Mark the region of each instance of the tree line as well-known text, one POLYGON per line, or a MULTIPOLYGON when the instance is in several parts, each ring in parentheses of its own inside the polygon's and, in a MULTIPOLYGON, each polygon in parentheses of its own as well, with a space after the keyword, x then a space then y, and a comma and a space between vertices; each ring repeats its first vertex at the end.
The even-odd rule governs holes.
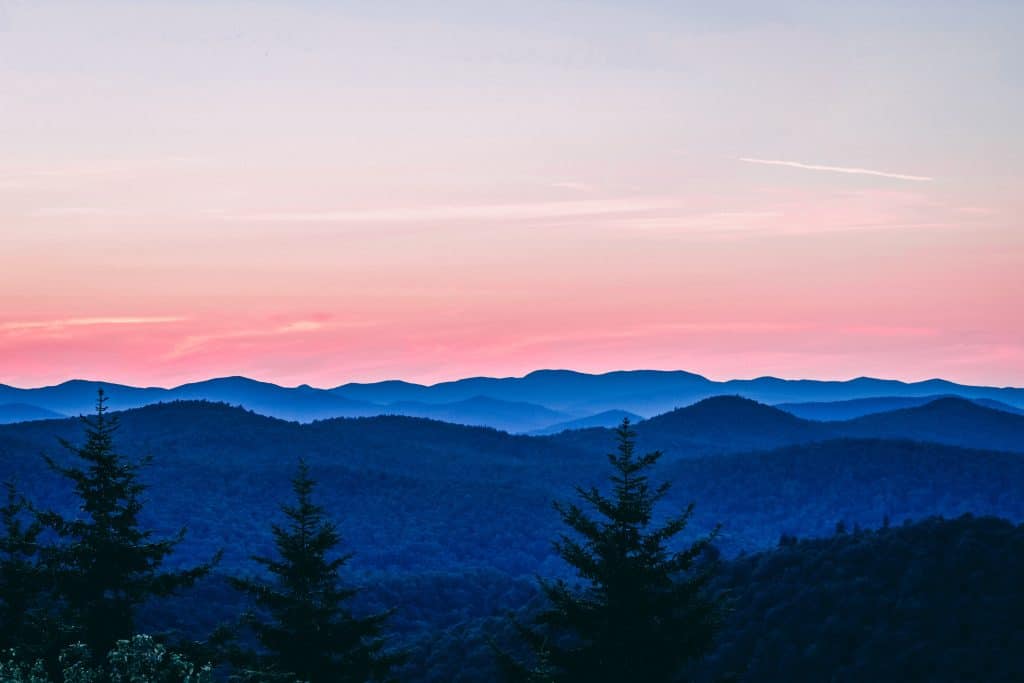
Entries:
MULTIPOLYGON (((388 612, 357 616, 349 605, 358 590, 343 579, 348 560, 337 525, 316 501, 314 475, 301 459, 291 483, 295 500, 281 509, 282 520, 272 526, 275 554, 252 558, 266 570, 261 578, 230 578, 231 586, 250 599, 250 609, 203 640, 170 643, 136 632, 136 614, 147 601, 179 595, 213 570, 220 555, 189 569, 170 571, 163 566, 186 531, 161 539, 140 523, 145 487, 137 476, 147 460, 133 461, 119 454, 114 439, 118 424, 100 390, 94 415, 83 419, 86 434, 82 445, 61 441, 73 457, 71 466, 46 457, 47 466, 71 483, 79 506, 74 516, 37 508, 9 482, 0 520, 0 650, 0 680, 21 682, 158 681, 190 683, 224 678, 245 683, 383 682, 399 679, 403 653, 387 642, 388 612)), ((691 544, 677 543, 692 514, 692 504, 681 514, 658 523, 655 509, 670 485, 652 483, 648 475, 661 453, 638 454, 628 419, 616 431, 617 450, 607 457, 611 472, 608 493, 594 487, 576 488, 581 502, 555 505, 566 530, 554 542, 556 552, 575 572, 577 581, 538 579, 546 603, 527 624, 516 624, 521 646, 514 652, 495 644, 494 656, 507 680, 533 683, 589 681, 680 681, 711 646, 722 621, 723 601, 708 589, 714 570, 713 533, 691 544)))

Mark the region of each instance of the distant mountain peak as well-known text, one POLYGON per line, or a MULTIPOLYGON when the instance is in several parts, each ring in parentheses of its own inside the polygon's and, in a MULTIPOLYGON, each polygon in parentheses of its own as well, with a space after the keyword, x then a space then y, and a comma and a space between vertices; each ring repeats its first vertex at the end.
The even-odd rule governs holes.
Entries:
POLYGON ((712 412, 727 411, 740 414, 750 414, 755 413, 765 415, 771 415, 788 419, 795 417, 784 411, 744 396, 724 394, 706 398, 672 412, 679 413, 686 413, 692 416, 705 415, 712 412))
POLYGON ((917 408, 922 409, 943 410, 952 408, 959 409, 967 409, 965 410, 976 409, 986 411, 991 409, 980 406, 972 400, 957 396, 941 396, 917 408))
POLYGON ((224 385, 265 385, 270 383, 257 380, 240 375, 232 375, 230 376, 217 377, 184 384, 183 386, 224 385))
MULTIPOLYGON (((304 421, 330 417, 381 414, 389 405, 413 403, 438 409, 416 411, 514 431, 528 431, 617 409, 643 416, 661 415, 716 395, 740 395, 761 403, 760 407, 733 399, 735 410, 750 409, 752 416, 769 409, 764 404, 820 403, 886 397, 917 398, 940 395, 956 395, 978 402, 989 401, 989 408, 1017 411, 1024 409, 1024 389, 968 386, 935 379, 917 383, 861 377, 845 381, 790 380, 773 377, 717 381, 683 370, 620 370, 596 374, 561 368, 541 368, 520 377, 476 377, 425 385, 396 380, 372 383, 351 383, 326 390, 305 384, 287 387, 238 375, 211 378, 171 388, 129 386, 76 378, 58 386, 28 389, 0 386, 0 403, 23 403, 65 414, 89 413, 94 406, 97 386, 103 386, 111 398, 111 408, 124 409, 179 398, 211 399, 238 404, 264 414, 304 421), (545 423, 541 408, 558 413, 545 423), (522 407, 521 415, 512 420, 510 407, 522 407)), ((851 419, 857 407, 836 407, 833 412, 846 411, 844 416, 826 419, 851 419)), ((695 409, 713 413, 724 404, 713 402, 695 409)))
POLYGON ((667 426, 675 423, 700 424, 704 425, 722 422, 743 422, 747 429, 753 425, 764 425, 768 423, 788 426, 807 422, 782 410, 739 395, 718 395, 701 400, 688 406, 681 407, 646 420, 642 424, 648 426, 667 426))
POLYGON ((575 377, 582 376, 587 376, 587 373, 566 369, 539 369, 530 372, 523 376, 523 378, 540 377, 567 377, 571 376, 575 377))

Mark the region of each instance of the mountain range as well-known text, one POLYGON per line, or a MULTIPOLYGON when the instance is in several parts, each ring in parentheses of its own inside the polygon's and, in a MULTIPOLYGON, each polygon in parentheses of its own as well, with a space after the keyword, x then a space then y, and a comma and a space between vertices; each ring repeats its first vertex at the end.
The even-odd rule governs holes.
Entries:
MULTIPOLYGON (((850 419, 870 414, 920 406, 942 398, 957 397, 956 393, 930 396, 885 396, 834 401, 780 403, 775 406, 799 417, 813 420, 830 421, 850 419)), ((1001 411, 1024 415, 1024 409, 997 400, 986 398, 973 398, 969 400, 979 405, 1001 411)))
POLYGON ((914 407, 944 396, 962 397, 1005 411, 1024 411, 1024 389, 962 385, 938 379, 912 383, 868 378, 843 381, 787 380, 770 377, 719 382, 689 372, 640 370, 593 374, 562 370, 538 370, 523 377, 501 378, 478 377, 427 385, 398 381, 352 383, 326 389, 308 386, 286 387, 242 377, 218 378, 169 388, 132 386, 88 380, 73 380, 54 386, 26 389, 0 385, 0 423, 90 413, 98 387, 102 386, 110 397, 110 407, 121 410, 176 400, 210 400, 241 406, 264 415, 302 422, 339 417, 358 417, 391 414, 433 418, 465 425, 488 426, 516 433, 545 433, 613 424, 626 414, 647 418, 718 395, 735 395, 779 406, 800 418, 840 420, 898 408, 914 407))
MULTIPOLYGON (((169 563, 187 567, 225 550, 218 572, 233 574, 257 571, 251 556, 269 554, 273 546, 271 523, 279 519, 278 505, 291 499, 288 482, 302 456, 319 483, 319 499, 339 525, 355 581, 378 587, 363 607, 372 613, 399 606, 389 623, 403 643, 414 643, 443 629, 503 616, 530 597, 535 575, 565 577, 566 569, 550 545, 561 529, 552 501, 574 500, 574 486, 608 486, 606 453, 614 448, 614 434, 602 425, 535 437, 417 417, 391 415, 322 419, 307 424, 270 417, 222 403, 181 399, 120 412, 115 446, 128 458, 153 457, 139 473, 146 487, 143 523, 163 538, 187 524, 188 532, 169 563)), ((781 409, 738 396, 716 396, 635 423, 640 450, 663 449, 666 455, 652 472, 652 482, 673 482, 660 506, 662 514, 680 513, 696 502, 689 539, 723 524, 715 544, 727 558, 772 548, 784 537, 827 537, 837 528, 874 528, 932 516, 997 515, 1016 522, 1024 519, 1024 416, 982 406, 963 398, 942 398, 923 405, 831 422, 806 420, 781 409)), ((81 443, 83 431, 78 419, 64 418, 0 425, 0 480, 13 480, 34 506, 74 513, 68 482, 48 468, 41 453, 66 466, 71 462, 59 439, 81 443)), ((219 575, 170 619, 174 624, 201 621, 204 630, 237 614, 237 600, 219 575)), ((432 647, 418 653, 418 665, 430 669, 432 647)), ((441 675, 416 680, 458 680, 441 675)))
MULTIPOLYGON (((848 420, 823 422, 801 418, 781 409, 738 396, 718 396, 638 422, 635 426, 640 447, 660 450, 673 457, 688 457, 769 449, 797 444, 843 438, 869 438, 900 439, 1003 451, 1024 452, 1024 415, 988 408, 973 401, 956 397, 942 398, 915 407, 865 415, 848 420)), ((561 432, 544 438, 567 447, 589 451, 599 450, 613 441, 614 436, 608 427, 561 432)))
MULTIPOLYGON (((511 435, 497 430, 402 416, 338 418, 303 424, 271 418, 219 403, 176 401, 122 412, 118 439, 129 456, 154 455, 151 495, 179 515, 192 516, 199 505, 206 521, 192 536, 209 544, 228 543, 232 534, 258 533, 262 517, 256 510, 274 504, 298 456, 305 457, 320 474, 354 544, 386 555, 417 540, 400 531, 384 545, 374 542, 384 520, 417 519, 418 529, 444 534, 445 525, 465 525, 465 548, 431 549, 451 563, 465 551, 477 557, 473 540, 490 533, 478 515, 482 505, 495 525, 512 524, 502 516, 534 516, 553 526, 549 500, 571 495, 573 483, 592 482, 615 436, 601 426, 546 436, 511 435)), ((1024 474, 1024 416, 989 409, 963 399, 941 399, 926 405, 832 423, 804 420, 779 409, 739 397, 715 397, 635 424, 640 448, 666 451, 665 476, 678 482, 673 501, 697 500, 730 520, 730 534, 757 540, 736 545, 756 549, 780 532, 817 530, 835 516, 829 505, 851 510, 852 521, 858 521, 857 510, 878 509, 883 491, 892 515, 973 511, 1017 516, 1011 481, 1024 474), (768 523, 741 521, 736 505, 746 510, 755 493, 766 501, 792 495, 794 510, 814 506, 820 517, 804 512, 768 523), (843 491, 868 487, 869 499, 845 501, 843 491), (909 492, 916 486, 934 491, 919 500, 909 492), (896 476, 907 477, 900 489, 890 489, 896 476)), ((67 496, 41 461, 40 452, 63 458, 58 439, 79 440, 82 428, 75 418, 0 425, 0 479, 15 478, 48 504, 61 505, 67 496)), ((232 561, 242 561, 253 549, 231 547, 232 561)), ((542 538, 529 551, 542 558, 550 553, 542 538)), ((519 535, 535 521, 509 527, 519 535)))

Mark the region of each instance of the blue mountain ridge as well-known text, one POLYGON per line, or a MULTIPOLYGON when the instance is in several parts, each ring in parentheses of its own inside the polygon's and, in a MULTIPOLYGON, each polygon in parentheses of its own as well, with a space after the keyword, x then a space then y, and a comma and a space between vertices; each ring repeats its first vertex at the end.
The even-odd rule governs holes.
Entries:
MULTIPOLYGON (((169 388, 132 386, 88 380, 72 380, 55 386, 27 389, 0 385, 0 403, 21 403, 68 416, 90 412, 98 386, 105 388, 113 409, 128 409, 160 402, 188 399, 220 401, 279 418, 305 422, 326 418, 398 414, 432 417, 462 424, 484 425, 515 432, 545 430, 563 422, 590 419, 609 411, 623 411, 645 417, 661 414, 718 395, 737 395, 764 403, 783 403, 796 413, 802 410, 789 404, 877 399, 924 399, 940 396, 956 396, 1011 409, 1024 409, 1024 388, 961 385, 943 380, 915 382, 861 378, 846 381, 788 380, 770 377, 718 382, 690 372, 643 370, 590 374, 566 370, 539 370, 520 377, 495 378, 475 377, 426 386, 397 380, 372 383, 351 383, 324 390, 306 385, 286 387, 238 376, 212 379, 169 388)), ((856 410, 838 417, 855 417, 856 410)))

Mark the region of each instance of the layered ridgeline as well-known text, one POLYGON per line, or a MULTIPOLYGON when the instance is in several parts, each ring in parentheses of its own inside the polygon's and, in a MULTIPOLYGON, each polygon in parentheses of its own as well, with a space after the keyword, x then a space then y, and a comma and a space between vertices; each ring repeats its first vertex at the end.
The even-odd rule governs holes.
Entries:
MULTIPOLYGON (((613 440, 612 430, 594 428, 533 437, 424 419, 395 416, 323 420, 307 425, 271 418, 222 404, 183 400, 122 412, 118 440, 128 456, 154 455, 150 470, 152 507, 168 517, 199 517, 189 543, 227 546, 227 557, 243 561, 253 549, 229 547, 237 531, 260 535, 260 510, 274 505, 282 479, 300 455, 308 459, 331 494, 332 511, 345 518, 349 537, 389 562, 402 562, 404 545, 437 540, 445 528, 466 528, 437 546, 422 547, 443 567, 468 561, 524 572, 548 555, 549 502, 589 479, 613 440), (395 527, 387 543, 376 543, 382 525, 395 527), (493 542, 509 550, 491 556, 493 542), (505 544, 505 532, 517 542, 505 544)), ((717 397, 635 424, 639 447, 665 451, 663 466, 677 483, 671 498, 679 504, 697 499, 709 525, 727 513, 726 550, 752 550, 775 542, 781 533, 816 534, 830 530, 838 520, 877 527, 886 514, 893 520, 966 512, 1016 517, 1023 506, 1012 494, 1024 457, 1024 416, 988 409, 961 399, 943 399, 923 406, 834 423, 803 420, 778 409, 737 397, 717 397)), ((40 500, 59 506, 66 493, 43 465, 39 453, 57 453, 57 438, 74 439, 80 428, 76 418, 0 426, 0 478, 15 477, 40 500)))
MULTIPOLYGON (((959 398, 939 398, 915 407, 869 414, 847 420, 825 422, 800 418, 782 409, 735 396, 712 397, 640 422, 636 426, 643 447, 663 449, 667 454, 683 457, 756 450, 840 438, 872 438, 901 439, 1005 451, 1024 452, 1021 436, 1024 425, 1024 415, 981 406, 976 401, 959 398)), ((606 428, 589 428, 562 432, 545 438, 556 444, 592 451, 608 441, 613 430, 606 428)))
MULTIPOLYGON (((534 595, 534 575, 561 576, 567 569, 550 547, 561 528, 550 502, 571 497, 574 484, 598 483, 613 440, 603 427, 533 437, 418 418, 394 416, 323 420, 308 425, 280 420, 221 404, 183 400, 122 412, 117 445, 127 456, 153 455, 153 463, 140 474, 148 485, 145 524, 168 534, 187 524, 189 532, 170 561, 172 566, 190 566, 224 548, 224 559, 211 578, 190 595, 200 602, 153 605, 147 622, 155 631, 170 626, 207 629, 238 612, 238 600, 218 575, 256 572, 250 556, 271 554, 274 542, 266 522, 289 496, 288 481, 301 455, 316 474, 328 513, 339 521, 346 549, 355 552, 350 567, 361 583, 375 587, 359 597, 367 613, 397 607, 390 624, 401 640, 415 648, 411 666, 420 680, 450 680, 445 645, 454 633, 477 633, 534 595)), ((696 537, 720 522, 725 526, 715 543, 727 557, 773 548, 781 538, 831 536, 838 527, 872 529, 935 516, 994 515, 1017 521, 1024 519, 1024 502, 1017 493, 1024 483, 1024 417, 959 399, 943 399, 920 406, 839 422, 816 422, 746 399, 720 396, 636 424, 640 449, 665 448, 658 476, 675 482, 661 509, 664 515, 678 513, 692 500, 699 504, 687 533, 696 537)), ((78 440, 82 429, 76 420, 47 420, 0 427, 0 478, 13 478, 36 505, 71 512, 67 484, 45 467, 39 453, 64 458, 56 439, 78 440)), ((484 640, 480 640, 479 666, 488 658, 484 640)))
MULTIPOLYGON (((770 377, 720 382, 682 371, 625 371, 594 375, 563 370, 543 370, 513 378, 471 378, 429 385, 392 381, 364 384, 351 383, 333 388, 285 387, 240 377, 218 378, 171 388, 139 387, 103 383, 113 409, 120 410, 176 400, 209 400, 241 406, 264 415, 305 422, 336 417, 355 417, 391 414, 432 418, 466 425, 487 426, 518 433, 544 433, 595 426, 612 427, 625 415, 649 417, 717 395, 737 395, 781 407, 801 417, 832 420, 853 418, 870 413, 918 406, 938 398, 953 396, 973 400, 987 407, 1011 411, 1024 410, 1024 389, 969 386, 938 380, 911 383, 865 378, 843 381, 785 380, 770 377)), ((89 413, 99 382, 76 380, 50 387, 23 389, 0 385, 0 423, 89 413)))

